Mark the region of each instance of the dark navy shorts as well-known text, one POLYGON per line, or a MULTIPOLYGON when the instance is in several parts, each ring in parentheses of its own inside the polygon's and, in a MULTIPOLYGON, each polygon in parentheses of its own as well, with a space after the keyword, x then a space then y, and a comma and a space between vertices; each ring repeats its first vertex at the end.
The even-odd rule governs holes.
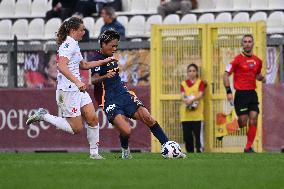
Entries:
POLYGON ((112 123, 115 117, 120 114, 125 116, 129 118, 133 118, 132 117, 139 107, 142 106, 144 107, 143 103, 133 94, 128 93, 125 93, 118 95, 114 98, 109 98, 105 97, 104 110, 104 111, 106 114, 109 122, 112 123))

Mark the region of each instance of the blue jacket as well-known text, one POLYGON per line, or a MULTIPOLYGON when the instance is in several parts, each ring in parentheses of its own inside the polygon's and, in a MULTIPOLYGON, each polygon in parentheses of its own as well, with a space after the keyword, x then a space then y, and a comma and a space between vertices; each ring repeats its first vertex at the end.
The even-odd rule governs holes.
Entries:
POLYGON ((112 23, 108 24, 105 24, 102 26, 100 34, 102 34, 105 30, 112 29, 113 29, 118 32, 120 36, 120 40, 125 40, 125 29, 123 25, 115 19, 114 19, 112 23))

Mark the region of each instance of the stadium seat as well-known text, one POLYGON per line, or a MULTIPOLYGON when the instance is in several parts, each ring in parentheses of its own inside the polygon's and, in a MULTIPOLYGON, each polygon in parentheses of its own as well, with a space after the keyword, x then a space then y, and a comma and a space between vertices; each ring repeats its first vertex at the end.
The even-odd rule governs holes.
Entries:
POLYGON ((143 16, 135 16, 131 18, 128 24, 128 29, 126 35, 126 37, 134 38, 137 37, 141 37, 145 36, 144 30, 145 26, 145 17, 143 16))
POLYGON ((147 3, 147 12, 150 14, 157 14, 157 7, 159 6, 160 2, 160 0, 148 0, 147 3))
POLYGON ((244 10, 249 10, 251 7, 251 1, 249 0, 233 0, 233 8, 235 11, 239 11, 239 10, 243 11, 244 10))
POLYGON ((61 24, 61 19, 57 18, 53 18, 49 20, 48 20, 45 25, 44 39, 49 40, 55 40, 56 38, 56 33, 58 30, 61 24))
POLYGON ((15 0, 2 0, 2 2, 0 4, 0 18, 13 18, 15 13, 15 0))
POLYGON ((214 14, 210 13, 206 13, 204 15, 203 13, 200 17, 199 16, 198 23, 213 23, 214 21, 214 14))
POLYGON ((131 6, 130 8, 131 4, 131 0, 122 0, 122 8, 123 12, 131 11, 130 10, 131 6))
POLYGON ((8 19, 4 19, 0 21, 0 40, 5 40, 3 41, 10 40, 12 39, 12 34, 11 36, 12 30, 12 21, 8 19))
POLYGON ((272 12, 267 19, 267 33, 271 34, 278 33, 284 33, 284 13, 281 11, 274 11, 276 12, 272 12))
POLYGON ((261 3, 260 0, 251 0, 251 9, 254 10, 267 10, 268 8, 268 0, 261 0, 261 3))
POLYGON ((19 19, 15 21, 12 27, 12 37, 17 36, 17 39, 20 40, 27 40, 28 38, 28 32, 29 28, 28 21, 27 19, 19 19))
POLYGON ((94 30, 95 26, 95 21, 93 17, 84 17, 83 20, 83 22, 86 28, 89 32, 89 36, 92 40, 94 38, 94 34, 95 28, 94 30))
POLYGON ((48 0, 47 6, 46 10, 48 11, 52 9, 52 0, 48 0))
POLYGON ((237 13, 234 17, 232 21, 235 22, 247 22, 251 19, 249 19, 249 14, 246 12, 241 12, 237 13))
POLYGON ((127 31, 128 25, 128 17, 126 16, 118 16, 117 19, 118 23, 119 22, 124 26, 125 30, 126 31, 127 31))
POLYGON ((31 17, 45 17, 45 16, 47 9, 47 2, 48 4, 47 0, 33 0, 32 4, 31 5, 31 17))
POLYGON ((228 22, 232 22, 232 15, 231 14, 227 12, 223 12, 223 13, 218 14, 215 19, 216 24, 217 23, 228 22))
POLYGON ((197 23, 197 16, 194 14, 188 14, 184 15, 180 21, 181 24, 192 24, 197 23))
POLYGON ((104 24, 103 18, 101 17, 99 18, 98 18, 95 24, 94 33, 94 38, 98 38, 100 34, 100 31, 102 27, 104 24))
POLYGON ((151 25, 154 24, 162 24, 162 19, 161 15, 153 15, 149 17, 146 22, 145 27, 145 36, 148 37, 150 36, 151 30, 151 25))
POLYGON ((268 0, 269 9, 284 9, 284 4, 283 0, 268 0))
POLYGON ((23 18, 30 17, 31 13, 31 0, 17 0, 15 7, 15 17, 18 18, 23 18))
POLYGON ((266 23, 267 19, 267 14, 264 12, 257 12, 253 14, 250 20, 250 21, 254 22, 259 21, 265 21, 266 23))
POLYGON ((147 0, 133 0, 131 1, 130 12, 132 13, 138 15, 136 14, 142 13, 146 13, 147 11, 147 0))
POLYGON ((216 0, 216 10, 219 11, 228 11, 233 10, 233 0, 216 0))
POLYGON ((164 18, 163 23, 164 24, 179 24, 180 20, 178 15, 176 14, 171 14, 169 15, 168 15, 164 18))
POLYGON ((28 39, 33 40, 43 40, 44 38, 44 20, 40 18, 35 18, 37 19, 34 19, 30 22, 28 30, 28 39))

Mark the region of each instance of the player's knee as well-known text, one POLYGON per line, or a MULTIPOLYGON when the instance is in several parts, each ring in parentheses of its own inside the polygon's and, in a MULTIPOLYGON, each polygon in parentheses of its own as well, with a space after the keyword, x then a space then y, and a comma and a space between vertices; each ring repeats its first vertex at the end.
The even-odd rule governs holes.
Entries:
POLYGON ((242 128, 246 126, 247 124, 247 119, 238 119, 238 123, 240 128, 242 128))
POLYGON ((155 124, 156 123, 156 119, 155 121, 154 119, 150 114, 144 117, 144 123, 148 126, 150 127, 151 126, 155 124))
POLYGON ((95 116, 93 116, 88 120, 86 120, 86 122, 89 126, 94 127, 98 125, 98 120, 97 116, 93 115, 95 116))
POLYGON ((128 128, 123 129, 123 131, 121 131, 121 135, 125 137, 129 138, 131 134, 131 128, 130 127, 128 128))
POLYGON ((76 128, 72 128, 72 129, 75 135, 76 134, 77 134, 81 132, 82 128, 78 127, 74 127, 76 128))
POLYGON ((257 119, 255 118, 253 118, 249 120, 249 125, 255 125, 256 127, 257 123, 257 119))

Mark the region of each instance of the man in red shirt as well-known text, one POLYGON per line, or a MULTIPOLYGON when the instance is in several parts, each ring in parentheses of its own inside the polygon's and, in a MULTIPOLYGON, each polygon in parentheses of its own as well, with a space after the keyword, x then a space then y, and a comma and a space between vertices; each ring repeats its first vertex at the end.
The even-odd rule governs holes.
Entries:
POLYGON ((235 57, 234 60, 227 65, 223 79, 224 85, 226 89, 227 97, 228 101, 235 106, 236 113, 238 116, 238 123, 240 128, 246 126, 249 121, 249 128, 247 134, 247 143, 244 150, 245 153, 249 153, 254 152, 251 146, 252 146, 254 139, 256 135, 257 124, 257 120, 259 112, 258 103, 259 105, 257 93, 255 92, 256 86, 256 80, 260 81, 265 82, 265 77, 261 74, 262 64, 262 60, 255 56, 252 51, 254 43, 252 35, 248 34, 243 36, 242 40, 242 44, 243 50, 240 54, 235 57), (230 87, 229 76, 234 73, 233 83, 236 91, 235 94, 235 99, 233 99, 232 91, 230 87))

